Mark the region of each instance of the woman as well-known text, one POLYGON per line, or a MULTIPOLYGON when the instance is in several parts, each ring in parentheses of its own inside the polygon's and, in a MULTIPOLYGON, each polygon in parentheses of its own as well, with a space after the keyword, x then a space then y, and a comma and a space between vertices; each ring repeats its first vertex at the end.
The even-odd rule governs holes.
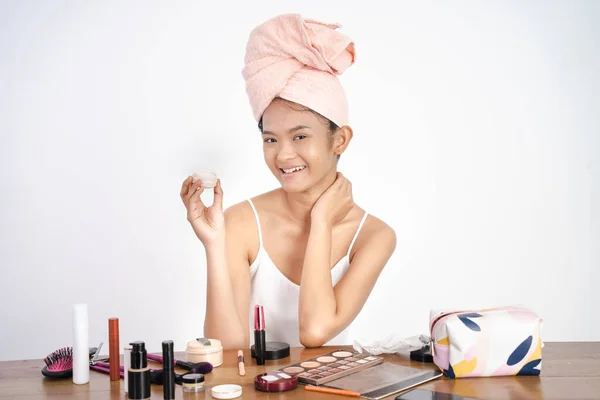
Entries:
POLYGON ((282 187, 229 207, 223 214, 222 208, 223 194, 220 179, 214 189, 214 203, 207 208, 199 198, 204 189, 200 180, 194 183, 190 176, 182 184, 181 196, 188 212, 188 220, 205 248, 207 259, 207 298, 204 336, 221 340, 225 348, 249 348, 252 336, 252 310, 255 304, 264 305, 267 341, 285 341, 293 346, 317 347, 327 344, 349 344, 348 328, 363 306, 396 245, 395 232, 386 223, 364 211, 353 201, 351 184, 337 169, 338 160, 351 141, 353 132, 348 123, 346 98, 337 76, 354 63, 354 43, 337 31, 340 26, 302 19, 299 14, 285 14, 266 21, 252 31, 248 42, 243 73, 251 106, 260 130, 265 161, 282 187))

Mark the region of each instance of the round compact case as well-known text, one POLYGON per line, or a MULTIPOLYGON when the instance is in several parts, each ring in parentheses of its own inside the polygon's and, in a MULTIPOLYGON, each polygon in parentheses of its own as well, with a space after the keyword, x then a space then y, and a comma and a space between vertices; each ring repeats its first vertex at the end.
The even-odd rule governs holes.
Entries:
POLYGON ((221 385, 213 387, 211 391, 212 398, 221 399, 231 399, 239 397, 242 395, 243 388, 241 386, 233 384, 224 384, 226 385, 221 385))
POLYGON ((273 371, 275 372, 264 373, 256 376, 254 380, 254 384, 256 389, 260 391, 267 392, 281 392, 291 390, 296 388, 298 383, 298 378, 289 375, 282 372, 273 371))
POLYGON ((215 367, 222 365, 223 361, 223 348, 221 342, 216 339, 198 338, 187 343, 186 352, 186 360, 193 363, 204 362, 208 362, 215 367))
POLYGON ((212 171, 208 170, 198 170, 198 171, 192 174, 194 184, 198 179, 202 180, 202 183, 205 188, 213 188, 216 186, 217 180, 218 179, 216 174, 212 171))
POLYGON ((205 386, 204 385, 205 378, 204 378, 203 374, 198 374, 194 373, 192 374, 184 374, 182 377, 182 389, 184 393, 193 393, 203 391, 205 386))
MULTIPOLYGON (((266 346, 265 357, 268 360, 276 360, 291 356, 290 355, 290 344, 283 342, 266 342, 266 346)), ((255 345, 251 345, 251 357, 254 358, 256 357, 255 350, 255 345)))

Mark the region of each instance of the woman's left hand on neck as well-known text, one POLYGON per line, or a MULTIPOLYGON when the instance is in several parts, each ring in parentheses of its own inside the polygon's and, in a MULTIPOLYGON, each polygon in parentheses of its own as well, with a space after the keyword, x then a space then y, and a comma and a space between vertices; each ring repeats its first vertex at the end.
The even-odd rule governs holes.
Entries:
POLYGON ((336 179, 333 183, 319 198, 312 208, 311 213, 311 224, 316 223, 321 223, 331 227, 343 220, 348 214, 354 206, 352 195, 352 186, 350 181, 338 171, 336 179))

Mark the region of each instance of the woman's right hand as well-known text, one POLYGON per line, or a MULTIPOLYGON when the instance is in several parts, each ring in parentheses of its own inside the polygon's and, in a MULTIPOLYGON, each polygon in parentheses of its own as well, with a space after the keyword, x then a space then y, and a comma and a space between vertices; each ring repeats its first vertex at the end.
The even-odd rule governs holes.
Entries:
POLYGON ((191 175, 183 182, 180 196, 187 210, 187 218, 191 225, 197 237, 201 240, 205 247, 210 245, 220 239, 225 239, 225 227, 224 216, 222 208, 222 203, 223 193, 219 179, 214 189, 214 199, 213 203, 210 207, 206 207, 200 197, 204 190, 201 179, 194 183, 191 175))

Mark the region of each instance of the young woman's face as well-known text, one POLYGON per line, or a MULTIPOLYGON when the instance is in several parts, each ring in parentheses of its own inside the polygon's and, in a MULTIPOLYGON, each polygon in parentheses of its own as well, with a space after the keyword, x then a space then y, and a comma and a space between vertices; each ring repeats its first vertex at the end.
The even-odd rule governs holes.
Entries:
POLYGON ((264 158, 271 171, 279 181, 286 192, 302 192, 313 186, 335 170, 337 156, 333 150, 333 138, 328 126, 318 116, 311 112, 303 110, 282 100, 275 99, 264 112, 262 121, 263 125, 262 137, 264 158))

